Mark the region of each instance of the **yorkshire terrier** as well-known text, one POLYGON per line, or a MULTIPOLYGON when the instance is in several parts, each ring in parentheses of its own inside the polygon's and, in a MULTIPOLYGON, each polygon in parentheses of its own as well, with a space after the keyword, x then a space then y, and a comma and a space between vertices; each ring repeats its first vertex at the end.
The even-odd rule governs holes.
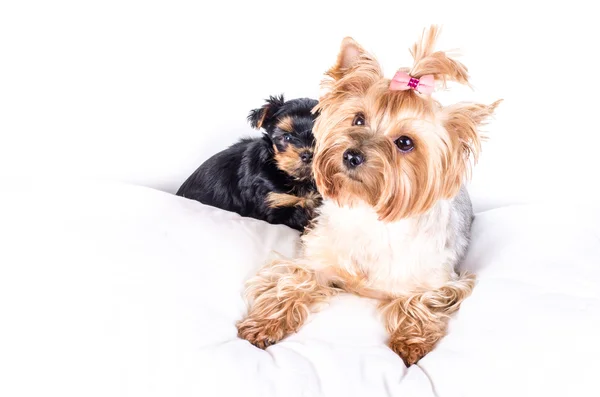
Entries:
POLYGON ((254 129, 264 129, 263 137, 242 139, 227 149, 209 158, 185 181, 176 194, 209 205, 274 224, 283 224, 302 232, 314 215, 314 211, 321 201, 316 189, 311 167, 315 142, 312 130, 317 113, 312 112, 319 101, 312 99, 304 98, 285 101, 282 95, 267 100, 265 105, 250 112, 248 120, 254 129))
POLYGON ((331 296, 342 291, 377 300, 389 337, 389 346, 410 366, 430 351, 445 334, 449 318, 470 294, 475 283, 474 275, 458 272, 458 265, 467 252, 473 215, 470 199, 463 184, 469 173, 472 157, 476 163, 482 138, 478 130, 501 101, 492 104, 462 103, 444 106, 431 97, 436 81, 442 85, 449 80, 468 85, 467 67, 440 51, 433 50, 440 29, 433 25, 412 48, 413 67, 399 70, 392 80, 385 78, 376 59, 351 38, 344 39, 335 65, 325 74, 329 77, 321 83, 325 93, 318 104, 320 115, 314 127, 316 146, 313 166, 317 187, 324 200, 316 218, 302 239, 302 253, 297 260, 278 259, 263 268, 249 282, 247 292, 250 303, 248 316, 237 324, 239 336, 262 348, 279 341, 302 326, 311 311, 315 311, 331 296))

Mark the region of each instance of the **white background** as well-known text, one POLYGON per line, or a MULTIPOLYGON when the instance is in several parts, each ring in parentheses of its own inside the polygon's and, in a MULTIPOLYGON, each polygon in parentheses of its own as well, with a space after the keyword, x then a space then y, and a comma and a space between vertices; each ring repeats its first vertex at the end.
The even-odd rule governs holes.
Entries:
MULTIPOLYGON (((317 363, 314 379, 346 396, 370 385, 411 387, 410 378, 400 385, 401 372, 394 365, 384 366, 382 357, 343 347, 342 355, 309 343, 319 332, 342 345, 353 339, 368 347, 362 334, 378 337, 371 326, 375 322, 356 305, 338 306, 338 316, 324 316, 296 337, 307 338, 302 353, 311 358, 292 365, 275 345, 276 359, 236 339, 233 323, 244 310, 239 289, 249 269, 265 262, 264 255, 286 235, 274 226, 248 220, 241 224, 233 215, 129 187, 107 189, 72 186, 56 193, 43 190, 54 181, 99 178, 135 183, 173 192, 204 159, 251 131, 244 118, 269 95, 284 92, 288 97, 315 96, 323 73, 334 61, 341 39, 349 34, 378 56, 388 76, 411 61, 407 50, 427 24, 444 24, 441 48, 461 48, 476 90, 458 89, 439 96, 442 101, 505 99, 489 129, 490 137, 475 173, 471 191, 478 209, 524 201, 558 199, 564 204, 529 213, 532 207, 506 208, 479 216, 470 260, 481 281, 439 353, 422 366, 444 396, 591 395, 598 372, 598 234, 582 226, 571 210, 584 208, 580 201, 597 199, 600 164, 598 114, 600 24, 591 2, 423 1, 285 1, 203 2, 107 0, 0 0, 0 367, 0 395, 117 396, 209 395, 211 384, 254 391, 273 386, 300 393, 307 384, 302 363, 317 363), (31 184, 36 195, 2 194, 2 188, 20 182, 31 184), (212 343, 220 354, 203 355, 202 343, 212 343)), ((381 344, 383 358, 398 359, 381 344)))
POLYGON ((204 159, 244 135, 253 134, 244 117, 270 94, 285 93, 287 97, 316 96, 322 73, 333 63, 342 37, 350 35, 378 56, 390 78, 398 67, 411 65, 408 49, 424 27, 432 23, 444 24, 441 49, 461 48, 463 61, 470 69, 475 90, 459 89, 438 96, 444 101, 506 99, 489 129, 491 136, 474 176, 472 191, 479 209, 497 204, 560 198, 571 202, 597 194, 597 172, 600 168, 598 115, 598 40, 600 28, 591 2, 464 2, 346 1, 342 2, 294 1, 187 2, 177 1, 48 1, 6 0, 0 3, 0 184, 4 185, 22 181, 33 184, 60 179, 90 178, 115 179, 173 192, 204 159))

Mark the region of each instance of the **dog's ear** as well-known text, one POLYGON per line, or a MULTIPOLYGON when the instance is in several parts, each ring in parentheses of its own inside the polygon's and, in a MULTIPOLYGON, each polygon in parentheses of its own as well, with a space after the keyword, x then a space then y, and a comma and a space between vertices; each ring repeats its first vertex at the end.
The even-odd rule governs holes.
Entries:
POLYGON ((340 50, 335 65, 327 71, 327 75, 331 77, 335 80, 339 80, 356 66, 366 66, 374 72, 381 75, 380 66, 373 56, 366 51, 351 37, 347 37, 342 40, 340 50))
POLYGON ((270 128, 273 124, 274 120, 274 116, 280 108, 284 105, 285 102, 283 94, 278 96, 271 96, 267 99, 265 104, 260 108, 252 110, 249 114, 247 118, 251 126, 256 129, 264 128, 266 130, 270 128))
POLYGON ((470 167, 471 161, 476 164, 481 147, 481 143, 486 137, 480 133, 479 129, 486 123, 487 119, 493 115, 495 110, 502 100, 499 100, 489 105, 474 103, 460 103, 443 108, 442 113, 443 123, 450 136, 453 150, 448 159, 445 169, 445 177, 444 196, 449 197, 453 197, 459 190, 465 176, 470 177, 470 167))

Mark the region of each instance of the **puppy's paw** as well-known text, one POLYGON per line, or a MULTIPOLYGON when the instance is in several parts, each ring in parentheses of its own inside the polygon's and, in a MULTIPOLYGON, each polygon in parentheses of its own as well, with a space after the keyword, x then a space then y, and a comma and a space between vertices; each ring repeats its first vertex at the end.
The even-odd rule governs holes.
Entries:
POLYGON ((239 337, 248 341, 255 346, 259 348, 264 349, 280 341, 284 337, 285 333, 279 326, 278 322, 271 320, 257 320, 249 317, 237 323, 238 337, 239 337))

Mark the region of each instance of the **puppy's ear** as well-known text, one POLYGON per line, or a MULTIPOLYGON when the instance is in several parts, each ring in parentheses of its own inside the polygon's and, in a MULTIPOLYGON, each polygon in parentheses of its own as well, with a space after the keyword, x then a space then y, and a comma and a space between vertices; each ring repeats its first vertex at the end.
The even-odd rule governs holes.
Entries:
POLYGON ((278 96, 271 96, 267 99, 265 104, 261 108, 252 110, 249 114, 247 118, 251 126, 256 129, 265 128, 263 129, 268 129, 273 123, 275 121, 273 117, 280 108, 284 105, 285 102, 283 94, 278 96))
POLYGON ((481 142, 486 138, 479 133, 479 128, 485 124, 488 118, 492 116, 495 110, 502 100, 499 100, 489 105, 474 103, 460 103, 446 107, 442 111, 443 123, 445 128, 449 133, 453 149, 445 168, 445 177, 446 183, 444 189, 444 196, 449 198, 454 196, 459 190, 465 176, 470 176, 470 168, 471 156, 474 163, 477 162, 479 153, 481 148, 481 142))
POLYGON ((327 75, 331 77, 335 80, 338 80, 342 78, 356 66, 365 66, 377 74, 381 74, 380 67, 378 63, 373 56, 366 51, 351 37, 345 37, 342 42, 339 53, 335 64, 332 68, 328 70, 327 75))

